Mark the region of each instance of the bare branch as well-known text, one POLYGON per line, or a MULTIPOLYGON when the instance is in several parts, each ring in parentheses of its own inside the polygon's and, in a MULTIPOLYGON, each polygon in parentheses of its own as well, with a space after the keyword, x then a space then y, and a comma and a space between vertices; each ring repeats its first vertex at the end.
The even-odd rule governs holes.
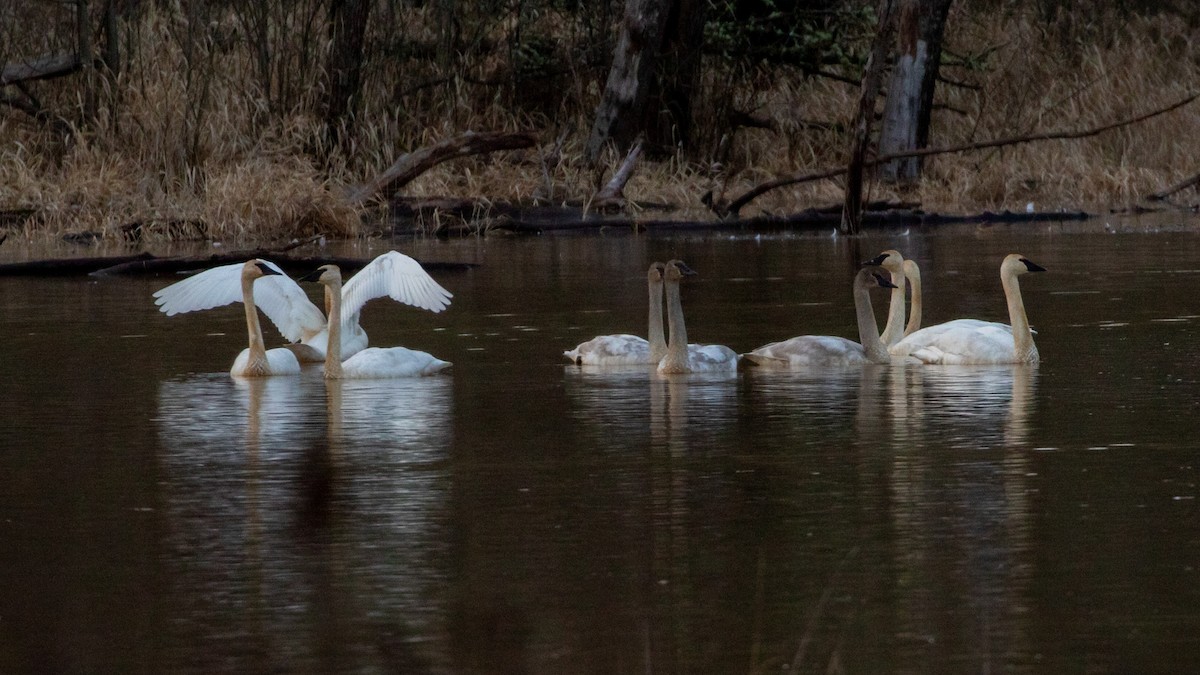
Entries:
MULTIPOLYGON (((909 157, 922 157, 1013 145, 1044 140, 1070 140, 1090 137, 1115 129, 1132 125, 1175 110, 1192 102, 1200 96, 1198 91, 1170 105, 1130 118, 1088 129, 1045 132, 941 148, 925 148, 879 156, 866 162, 863 166, 874 166, 891 160, 909 157)), ((737 215, 742 208, 758 197, 776 188, 839 176, 846 173, 846 167, 832 169, 780 178, 758 185, 730 202, 721 215, 737 215)))

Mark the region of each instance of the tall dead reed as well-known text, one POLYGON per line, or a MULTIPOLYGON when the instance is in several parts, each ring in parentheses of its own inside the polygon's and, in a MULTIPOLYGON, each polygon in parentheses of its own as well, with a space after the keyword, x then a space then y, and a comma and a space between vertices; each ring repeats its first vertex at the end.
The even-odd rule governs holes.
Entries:
MULTIPOLYGON (((245 3, 145 3, 121 20, 125 62, 92 121, 79 116, 82 100, 74 77, 33 83, 41 104, 76 124, 66 141, 18 110, 0 109, 0 208, 37 208, 29 236, 90 229, 115 236, 122 224, 203 220, 212 238, 268 241, 319 232, 347 237, 361 231, 360 213, 345 203, 342 190, 383 170, 403 153, 468 130, 541 130, 543 151, 469 158, 440 165, 405 188, 412 195, 587 201, 603 177, 582 162, 582 151, 604 80, 613 23, 619 15, 608 2, 569 15, 549 3, 541 11, 462 16, 447 20, 445 3, 380 4, 369 28, 361 102, 340 147, 327 147, 321 112, 328 33, 321 0, 245 3), (456 45, 452 59, 439 46, 456 45)), ((947 29, 947 82, 940 85, 931 138, 934 145, 947 146, 1041 131, 1095 127, 1179 99, 1200 81, 1200 61, 1187 18, 1169 14, 1109 18, 1099 39, 1082 39, 1040 15, 1032 3, 957 3, 947 29)), ((771 177, 841 165, 857 91, 852 85, 785 67, 735 67, 709 56, 695 105, 703 133, 696 147, 643 165, 625 192, 633 199, 682 205, 701 216, 700 195, 710 189, 730 197, 771 177), (767 121, 763 128, 730 126, 731 110, 767 121)), ((917 200, 928 210, 956 212, 1022 207, 1099 209, 1132 201, 1200 169, 1200 109, 1193 105, 1163 117, 1092 138, 1031 144, 931 158, 921 184, 903 191, 873 183, 870 198, 917 200)), ((757 200, 743 213, 784 213, 841 201, 839 182, 823 181, 777 190, 757 200)), ((69 21, 32 16, 53 26, 6 42, 6 59, 51 49, 69 21)))

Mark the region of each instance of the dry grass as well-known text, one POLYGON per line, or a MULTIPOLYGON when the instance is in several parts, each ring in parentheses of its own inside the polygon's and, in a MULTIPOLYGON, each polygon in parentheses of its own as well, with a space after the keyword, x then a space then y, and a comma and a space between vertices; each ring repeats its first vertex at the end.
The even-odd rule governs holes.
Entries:
MULTIPOLYGON (((289 108, 277 109, 279 82, 265 95, 246 41, 234 39, 240 26, 233 15, 213 17, 207 39, 196 43, 190 62, 184 53, 182 17, 156 11, 152 2, 135 29, 141 43, 93 125, 65 146, 18 111, 0 112, 0 209, 37 208, 40 214, 24 230, 30 238, 88 229, 114 235, 124 223, 202 219, 215 239, 270 241, 315 233, 349 237, 362 230, 361 216, 342 199, 342 189, 386 168, 401 153, 468 130, 541 129, 541 150, 466 159, 439 165, 406 188, 410 195, 587 201, 603 177, 580 160, 604 73, 582 72, 555 81, 551 97, 531 83, 525 95, 457 80, 424 87, 436 73, 381 60, 369 63, 362 111, 345 152, 322 153, 320 122, 314 114, 320 83, 314 76, 292 96, 289 108), (564 132, 565 143, 548 163, 540 158, 564 132)), ((975 13, 959 2, 948 27, 950 53, 975 54, 994 48, 978 68, 952 67, 943 72, 978 89, 942 85, 932 133, 934 145, 952 145, 1047 130, 1089 128, 1161 106, 1185 96, 1200 78, 1200 57, 1186 22, 1169 17, 1117 19, 1093 45, 1045 28, 1024 12, 975 13)), ((924 182, 903 191, 871 185, 869 198, 919 200, 928 211, 961 212, 1006 208, 1093 209, 1124 205, 1200 169, 1200 103, 1165 116, 1086 140, 1045 142, 929 159, 924 182)), ((842 162, 848 142, 842 130, 813 128, 802 120, 844 124, 852 115, 858 91, 847 85, 780 69, 737 76, 716 68, 706 71, 697 117, 706 134, 695 157, 644 163, 625 192, 634 199, 683 205, 702 218, 698 197, 711 188, 728 198, 775 176, 833 167, 842 162), (775 120, 776 129, 722 130, 716 101, 733 101, 737 107, 775 120)), ((751 204, 742 214, 785 213, 842 200, 836 180, 778 189, 751 204)), ((72 77, 40 88, 47 108, 71 111, 78 101, 72 77)), ((415 39, 436 39, 437 20, 424 8, 399 19, 415 39)), ((473 63, 468 78, 495 78, 512 64, 492 56, 473 63)), ((499 21, 482 37, 501 43, 514 26, 499 21)), ((537 21, 562 32, 566 18, 548 13, 537 21)), ((611 169, 621 158, 607 157, 611 169)))

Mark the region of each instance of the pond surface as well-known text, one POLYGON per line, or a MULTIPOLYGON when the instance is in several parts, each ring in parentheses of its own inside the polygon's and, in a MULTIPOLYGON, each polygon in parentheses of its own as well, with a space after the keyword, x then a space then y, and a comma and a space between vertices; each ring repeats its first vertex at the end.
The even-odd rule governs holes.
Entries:
MULTIPOLYGON (((246 339, 240 306, 168 318, 157 312, 150 295, 173 279, 0 279, 0 672, 606 672, 1189 672, 1200 663, 1200 516, 1196 502, 1200 439, 1200 238, 1188 226, 1152 233, 1080 226, 1040 225, 869 234, 860 238, 730 233, 397 241, 397 248, 420 259, 480 263, 473 270, 435 275, 456 296, 449 311, 436 315, 377 300, 363 314, 373 345, 421 348, 455 364, 442 378, 327 385, 316 370, 295 378, 243 383, 225 374, 246 339), (1039 367, 865 368, 662 378, 637 368, 606 372, 564 365, 560 352, 599 333, 645 332, 645 269, 650 261, 681 257, 700 273, 682 291, 691 339, 745 350, 798 334, 856 335, 850 293, 851 263, 895 246, 924 266, 926 325, 964 316, 1008 321, 997 274, 1000 258, 1016 250, 1050 270, 1021 280, 1043 362, 1039 367)), ((378 242, 335 251, 367 257, 386 249, 378 242)))

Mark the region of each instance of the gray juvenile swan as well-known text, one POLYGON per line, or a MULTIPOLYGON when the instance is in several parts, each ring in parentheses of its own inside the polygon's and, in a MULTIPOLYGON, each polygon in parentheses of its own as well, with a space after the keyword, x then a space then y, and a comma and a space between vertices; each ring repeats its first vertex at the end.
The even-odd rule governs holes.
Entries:
POLYGON ((807 335, 769 344, 742 355, 741 362, 744 366, 778 369, 793 369, 826 366, 848 366, 872 363, 887 364, 895 361, 881 339, 868 292, 872 287, 895 288, 893 284, 880 273, 878 266, 887 253, 865 264, 856 274, 853 284, 853 292, 860 342, 836 336, 821 336, 807 335))
POLYGON ((649 267, 647 274, 649 297, 648 328, 648 340, 631 334, 619 334, 598 336, 564 352, 564 357, 577 365, 596 366, 624 366, 657 364, 664 357, 666 350, 662 312, 664 263, 656 262, 649 267))
POLYGON ((720 345, 688 345, 687 336, 681 302, 680 285, 683 277, 697 274, 681 260, 672 260, 666 263, 663 275, 664 279, 669 338, 666 354, 659 363, 657 369, 660 374, 676 374, 731 371, 736 369, 738 358, 736 353, 728 347, 720 345))
POLYGON ((431 375, 449 367, 450 363, 436 358, 425 352, 400 347, 384 348, 369 347, 361 350, 343 362, 340 353, 340 332, 344 324, 341 319, 342 295, 340 268, 335 265, 324 265, 314 272, 301 278, 301 281, 316 281, 324 285, 331 292, 326 296, 329 303, 328 330, 329 339, 325 359, 324 376, 328 379, 364 379, 397 378, 431 375))
POLYGON ((922 329, 914 332, 889 348, 894 356, 909 356, 928 364, 1036 364, 1040 359, 1025 310, 1017 277, 1024 273, 1046 271, 1042 267, 1017 254, 1009 254, 1002 262, 1000 274, 1010 318, 1010 324, 969 319, 960 319, 922 329))
POLYGON ((258 317, 254 295, 255 280, 283 275, 277 268, 260 260, 254 259, 240 265, 240 282, 249 338, 249 346, 238 355, 230 371, 233 377, 261 377, 299 374, 301 369, 298 360, 292 352, 285 348, 266 350, 258 317))
MULTIPOLYGON (((453 295, 434 281, 415 259, 395 251, 389 251, 372 260, 345 284, 340 295, 344 316, 341 333, 341 352, 346 359, 369 345, 367 335, 359 324, 360 311, 369 300, 385 296, 402 303, 439 313, 449 305, 453 295)), ((261 280, 256 286, 258 306, 276 326, 285 339, 296 344, 288 345, 302 362, 323 362, 328 345, 328 329, 325 314, 311 302, 303 289, 271 262, 259 261, 273 270, 275 275, 261 280)), ((242 300, 239 281, 242 267, 240 263, 212 268, 154 292, 157 306, 168 316, 213 308, 242 300)), ((326 307, 331 303, 326 293, 326 307)))

